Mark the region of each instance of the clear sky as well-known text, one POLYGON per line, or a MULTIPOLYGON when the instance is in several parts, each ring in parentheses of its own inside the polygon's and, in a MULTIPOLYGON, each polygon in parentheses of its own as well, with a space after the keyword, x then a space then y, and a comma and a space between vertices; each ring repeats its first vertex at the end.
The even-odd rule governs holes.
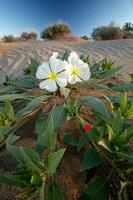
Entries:
POLYGON ((4 36, 2 35, 12 34, 15 36, 20 36, 21 31, 25 31, 33 29, 40 33, 42 30, 55 21, 63 21, 68 23, 71 27, 72 33, 80 36, 85 34, 90 37, 92 30, 98 26, 104 25, 108 25, 111 21, 115 21, 121 28, 125 23, 125 22, 129 22, 133 23, 133 0, 0 0, 0 37, 4 36))

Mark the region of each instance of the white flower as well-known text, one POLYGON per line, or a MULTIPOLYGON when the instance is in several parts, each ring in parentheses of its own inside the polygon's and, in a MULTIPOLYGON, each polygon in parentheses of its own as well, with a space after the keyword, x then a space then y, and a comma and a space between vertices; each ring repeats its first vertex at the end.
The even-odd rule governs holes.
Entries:
POLYGON ((42 64, 42 65, 38 67, 36 74, 36 78, 41 79, 45 79, 39 85, 40 88, 42 89, 46 88, 45 89, 51 92, 53 92, 57 90, 57 84, 58 84, 60 88, 64 88, 67 84, 67 78, 69 77, 69 73, 65 70, 66 66, 66 65, 62 60, 56 59, 56 58, 58 54, 59 53, 55 52, 52 57, 53 58, 50 58, 49 62, 46 62, 42 64))
POLYGON ((77 54, 75 52, 71 52, 69 57, 68 58, 68 62, 64 61, 66 65, 66 70, 70 75, 68 79, 68 82, 71 84, 75 84, 76 82, 80 82, 84 81, 89 80, 91 74, 90 73, 90 69, 87 63, 85 63, 80 59, 79 59, 77 54))

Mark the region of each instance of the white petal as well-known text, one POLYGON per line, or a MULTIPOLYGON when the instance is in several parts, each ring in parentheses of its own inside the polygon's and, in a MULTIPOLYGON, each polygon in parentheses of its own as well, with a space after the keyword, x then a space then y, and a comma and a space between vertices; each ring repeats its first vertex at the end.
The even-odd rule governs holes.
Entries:
POLYGON ((76 82, 76 77, 72 75, 68 78, 68 82, 71 84, 75 84, 77 81, 76 82))
POLYGON ((67 83, 67 79, 65 78, 58 78, 56 81, 60 87, 61 88, 62 88, 66 87, 67 83))
POLYGON ((82 81, 77 75, 76 78, 76 82, 82 82, 82 81))
POLYGON ((53 92, 57 90, 57 87, 56 82, 49 79, 46 80, 40 83, 40 88, 42 89, 46 88, 45 89, 51 92, 53 92))
POLYGON ((84 74, 86 75, 79 75, 80 78, 84 80, 89 80, 90 79, 90 75, 92 74, 88 73, 84 74))
POLYGON ((57 72, 57 68, 59 63, 59 59, 51 59, 50 62, 51 71, 53 72, 57 72))
POLYGON ((39 79, 43 79, 48 78, 48 75, 46 74, 49 74, 45 72, 43 68, 39 67, 38 68, 36 74, 36 78, 39 79))
POLYGON ((51 79, 48 79, 43 81, 39 84, 39 86, 42 90, 43 89, 49 84, 50 80, 51 79))
POLYGON ((54 80, 50 80, 49 84, 47 85, 45 89, 51 92, 53 92, 57 90, 57 86, 55 81, 54 80))
POLYGON ((49 62, 46 62, 41 65, 39 67, 43 69, 46 73, 50 73, 49 62))
POLYGON ((65 69, 66 65, 64 61, 60 60, 59 59, 58 65, 56 71, 57 72, 63 71, 65 69))
POLYGON ((52 59, 54 59, 52 58, 56 59, 58 55, 58 52, 53 52, 53 55, 49 58, 52 59))
POLYGON ((79 77, 83 79, 84 80, 89 80, 90 78, 91 72, 90 74, 90 69, 88 68, 84 70, 83 69, 80 75, 79 73, 79 77), (83 74, 82 75, 82 73, 83 73, 83 74))
POLYGON ((84 63, 81 59, 81 62, 79 58, 78 61, 80 67, 85 69, 88 68, 89 68, 87 63, 84 63))
POLYGON ((61 78, 68 78, 70 75, 66 70, 58 74, 58 77, 61 78))
POLYGON ((70 64, 66 61, 64 61, 65 65, 65 70, 71 75, 72 74, 72 70, 73 68, 71 64, 70 64))
POLYGON ((73 67, 78 59, 78 55, 74 52, 71 52, 69 57, 68 58, 69 63, 70 63, 73 67))

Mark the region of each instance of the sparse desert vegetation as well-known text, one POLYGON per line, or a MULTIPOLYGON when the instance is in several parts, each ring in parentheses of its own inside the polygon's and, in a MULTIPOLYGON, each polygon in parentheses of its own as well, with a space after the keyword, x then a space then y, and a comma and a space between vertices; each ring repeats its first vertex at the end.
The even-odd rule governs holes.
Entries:
POLYGON ((121 28, 113 22, 112 22, 107 26, 100 26, 96 28, 93 29, 93 31, 91 35, 94 41, 95 40, 108 40, 125 39, 129 39, 133 38, 133 25, 130 23, 125 23, 125 25, 121 28))
POLYGON ((96 28, 94 28, 92 33, 91 35, 94 40, 112 40, 119 39, 123 39, 123 32, 120 27, 116 25, 112 22, 107 26, 100 26, 96 28))
POLYGON ((23 41, 31 39, 36 40, 38 36, 38 33, 36 32, 30 31, 32 32, 23 32, 19 35, 21 35, 21 37, 14 37, 14 35, 11 35, 11 34, 3 36, 3 37, 2 41, 6 43, 16 42, 19 41, 23 41))
POLYGON ((32 32, 27 33, 29 32, 22 32, 21 34, 21 38, 26 40, 31 39, 32 39, 36 40, 38 36, 38 33, 36 32, 30 31, 32 32))
POLYGON ((71 31, 69 25, 65 24, 60 24, 54 23, 54 24, 53 26, 49 26, 41 32, 41 38, 44 39, 53 39, 62 38, 66 38, 71 31))
POLYGON ((83 35, 85 36, 81 36, 82 39, 87 40, 89 39, 87 35, 83 35))

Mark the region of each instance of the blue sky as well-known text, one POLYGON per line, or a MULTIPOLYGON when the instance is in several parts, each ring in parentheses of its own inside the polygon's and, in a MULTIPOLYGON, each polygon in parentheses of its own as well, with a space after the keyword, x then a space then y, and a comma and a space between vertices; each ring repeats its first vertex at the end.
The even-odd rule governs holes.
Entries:
POLYGON ((2 35, 12 34, 19 37, 21 32, 33 29, 40 33, 40 32, 50 24, 51 24, 55 21, 61 21, 66 22, 71 26, 72 33, 80 36, 85 34, 90 37, 92 30, 98 26, 104 25, 108 25, 111 21, 115 21, 121 28, 126 22, 133 22, 133 0, 0 0, 0 37, 4 36, 2 35))

